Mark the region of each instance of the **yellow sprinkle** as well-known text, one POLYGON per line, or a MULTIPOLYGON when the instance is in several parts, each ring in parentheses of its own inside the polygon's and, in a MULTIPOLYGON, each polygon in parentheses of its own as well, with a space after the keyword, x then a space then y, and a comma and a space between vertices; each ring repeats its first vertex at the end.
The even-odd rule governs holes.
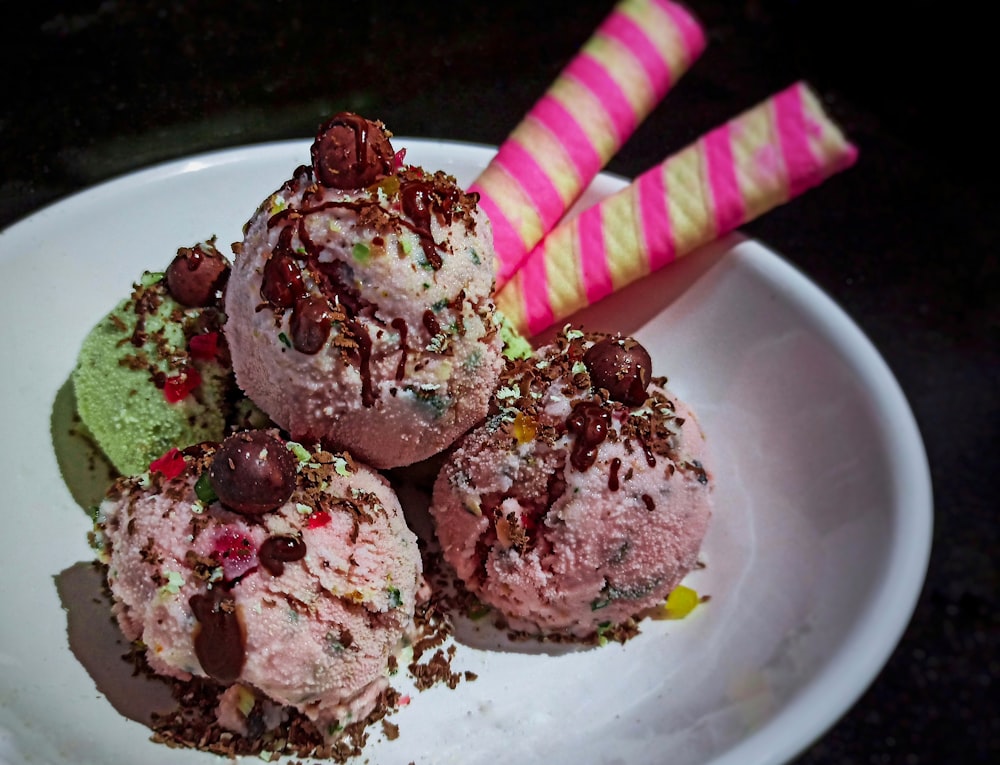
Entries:
POLYGON ((530 442, 535 438, 537 431, 536 422, 529 416, 519 412, 515 417, 512 424, 512 431, 514 436, 519 444, 525 444, 530 442))
POLYGON ((696 607, 699 602, 699 597, 696 591, 684 585, 678 585, 669 595, 663 607, 665 618, 672 619, 682 619, 689 615, 696 607))
POLYGON ((240 712, 244 717, 248 717, 252 710, 255 704, 255 697, 253 692, 243 685, 238 685, 237 696, 237 706, 240 712))

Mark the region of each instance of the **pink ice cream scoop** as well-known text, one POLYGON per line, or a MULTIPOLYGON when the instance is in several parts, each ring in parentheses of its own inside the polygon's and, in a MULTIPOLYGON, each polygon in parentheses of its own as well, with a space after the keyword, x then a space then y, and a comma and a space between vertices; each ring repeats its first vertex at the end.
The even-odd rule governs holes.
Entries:
POLYGON ((494 253, 489 223, 476 204, 477 196, 464 193, 451 176, 403 164, 392 148, 384 125, 342 112, 322 126, 312 148, 312 165, 298 168, 291 179, 265 201, 245 227, 245 240, 239 244, 226 295, 226 332, 238 384, 276 423, 297 438, 348 450, 373 467, 385 468, 411 464, 441 451, 484 416, 502 364, 492 299, 494 253))
MULTIPOLYGON (((295 707, 325 731, 369 715, 385 687, 388 663, 412 624, 417 588, 423 577, 416 539, 406 526, 395 494, 377 473, 345 456, 282 441, 275 431, 245 431, 229 437, 221 445, 203 444, 158 460, 148 474, 118 480, 98 511, 97 534, 119 625, 128 640, 142 640, 150 668, 161 674, 182 679, 205 675, 230 688, 226 695, 234 703, 240 692, 252 705, 295 707)), ((238 730, 244 721, 230 708, 224 721, 220 710, 220 724, 238 730)))
POLYGON ((706 465, 705 439, 691 411, 665 388, 665 378, 652 378, 649 354, 634 339, 567 329, 554 344, 540 349, 533 358, 512 363, 503 374, 486 423, 468 434, 457 446, 435 481, 431 510, 444 556, 470 591, 501 613, 510 628, 535 633, 593 635, 601 624, 619 624, 662 602, 695 565, 711 514, 711 476, 706 465))

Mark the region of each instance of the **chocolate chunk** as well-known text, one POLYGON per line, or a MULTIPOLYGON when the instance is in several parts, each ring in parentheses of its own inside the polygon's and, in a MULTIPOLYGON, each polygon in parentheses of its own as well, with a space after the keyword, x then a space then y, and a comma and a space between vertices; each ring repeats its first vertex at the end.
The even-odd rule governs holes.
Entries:
POLYGON ((205 594, 194 595, 189 600, 189 605, 198 623, 194 636, 195 653, 205 673, 221 683, 228 684, 238 679, 244 665, 246 656, 244 631, 235 607, 234 598, 225 595, 217 588, 205 594))

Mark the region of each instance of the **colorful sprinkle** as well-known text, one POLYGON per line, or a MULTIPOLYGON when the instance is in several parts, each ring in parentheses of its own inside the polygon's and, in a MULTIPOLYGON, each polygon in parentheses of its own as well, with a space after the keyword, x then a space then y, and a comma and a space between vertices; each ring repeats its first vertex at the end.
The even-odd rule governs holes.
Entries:
POLYGON ((166 400, 170 403, 177 403, 183 400, 192 392, 200 386, 202 382, 201 374, 195 369, 191 368, 184 371, 176 375, 166 378, 164 384, 163 393, 166 400))
POLYGON ((208 361, 213 360, 217 357, 219 335, 217 331, 193 336, 189 341, 188 348, 193 359, 208 361))
POLYGON ((165 478, 170 479, 176 478, 184 471, 186 464, 182 453, 176 448, 171 448, 161 457, 153 461, 150 465, 150 472, 162 474, 165 478))

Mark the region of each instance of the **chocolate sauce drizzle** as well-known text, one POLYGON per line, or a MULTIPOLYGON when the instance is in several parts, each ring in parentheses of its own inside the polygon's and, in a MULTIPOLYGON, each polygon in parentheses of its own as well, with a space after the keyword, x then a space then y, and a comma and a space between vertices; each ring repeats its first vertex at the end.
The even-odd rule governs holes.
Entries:
MULTIPOLYGON (((431 218, 435 201, 434 196, 436 189, 433 183, 418 180, 404 182, 400 187, 401 207, 403 212, 414 221, 410 227, 419 237, 423 251, 431 267, 435 270, 440 269, 443 263, 431 231, 431 218)), ((457 203, 457 194, 449 193, 443 200, 442 210, 449 214, 452 206, 457 203)))
POLYGON ((357 343, 357 350, 359 358, 359 368, 362 384, 362 404, 367 408, 373 407, 377 399, 377 394, 374 388, 371 373, 371 362, 372 340, 366 329, 358 321, 351 320, 346 323, 345 327, 352 335, 357 343))
POLYGON ((620 487, 619 476, 619 471, 622 464, 621 459, 616 457, 611 462, 608 484, 609 490, 614 491, 618 491, 620 487))
POLYGON ((273 576, 281 576, 284 572, 286 562, 294 562, 304 558, 307 551, 306 545, 300 537, 279 535, 270 537, 264 541, 258 552, 258 557, 261 565, 273 576))
POLYGON ((570 462, 577 471, 584 472, 592 466, 596 460, 599 445, 606 439, 611 428, 611 418, 609 413, 598 403, 584 401, 576 404, 566 422, 567 429, 576 436, 570 456, 570 462))
POLYGON ((441 333, 441 327, 436 317, 430 309, 424 311, 422 318, 423 324, 429 335, 433 338, 441 333))
POLYGON ((400 340, 399 341, 400 359, 397 365, 395 376, 396 381, 401 381, 405 375, 406 364, 408 356, 408 348, 407 344, 408 326, 405 320, 401 318, 394 318, 391 323, 391 327, 399 333, 400 340))
POLYGON ((300 268, 292 256, 279 250, 281 241, 264 266, 261 288, 261 295, 263 299, 274 307, 282 309, 293 307, 296 301, 307 296, 307 292, 304 285, 300 268))

